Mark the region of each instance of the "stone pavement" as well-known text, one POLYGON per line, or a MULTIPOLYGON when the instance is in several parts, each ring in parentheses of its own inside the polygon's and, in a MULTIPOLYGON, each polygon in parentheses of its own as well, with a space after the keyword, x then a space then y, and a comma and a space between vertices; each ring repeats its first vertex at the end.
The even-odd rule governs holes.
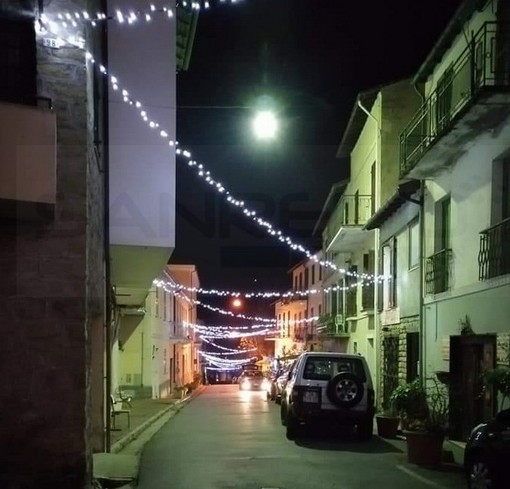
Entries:
POLYGON ((120 487, 121 483, 127 483, 127 487, 131 487, 128 483, 137 481, 141 454, 143 447, 160 428, 189 402, 203 391, 203 386, 199 386, 191 395, 183 399, 163 399, 159 400, 145 399, 135 399, 131 401, 130 416, 130 426, 128 429, 127 417, 124 413, 116 417, 116 426, 120 431, 111 431, 111 453, 95 453, 93 463, 94 481, 97 487, 106 488, 120 487))

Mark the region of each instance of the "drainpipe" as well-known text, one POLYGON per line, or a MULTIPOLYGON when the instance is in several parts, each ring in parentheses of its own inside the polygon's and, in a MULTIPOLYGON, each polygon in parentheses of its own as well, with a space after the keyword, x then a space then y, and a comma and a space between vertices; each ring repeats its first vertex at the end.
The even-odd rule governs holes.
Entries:
MULTIPOLYGON (((104 139, 103 150, 104 178, 104 196, 103 209, 104 215, 103 220, 104 224, 103 235, 104 244, 105 290, 105 318, 104 333, 105 343, 104 390, 105 436, 104 443, 106 452, 110 452, 111 448, 111 418, 110 413, 111 373, 112 358, 111 345, 112 309, 113 305, 112 292, 110 260, 110 241, 109 186, 109 128, 108 105, 108 93, 109 87, 107 78, 103 76, 102 112, 103 110, 103 135, 104 139)), ((107 23, 104 21, 101 33, 101 55, 104 65, 108 67, 107 23)), ((101 0, 101 9, 106 13, 107 7, 107 0, 101 0)))
POLYGON ((424 330, 425 332, 424 321, 424 272, 425 268, 424 255, 424 249, 425 245, 424 241, 425 233, 425 224, 424 219, 425 215, 424 208, 424 193, 425 189, 424 180, 420 180, 420 190, 419 227, 419 251, 420 274, 419 291, 419 339, 420 341, 418 374, 422 382, 424 382, 425 368, 425 353, 426 344, 424 330))
MULTIPOLYGON (((381 143, 381 126, 380 121, 376 118, 364 107, 359 98, 357 100, 357 106, 370 118, 375 122, 377 138, 376 143, 376 182, 374 191, 375 195, 374 196, 376 201, 373 208, 376 210, 380 207, 380 195, 381 179, 380 177, 381 171, 380 167, 382 158, 381 143)), ((379 379, 381 378, 379 356, 380 330, 379 324, 378 301, 378 293, 376 284, 374 281, 374 323, 375 335, 374 356, 376 372, 376 391, 378 391, 379 383, 379 379)), ((380 237, 380 229, 375 229, 374 258, 374 276, 379 276, 379 259, 380 237)))
MULTIPOLYGON (((419 341, 420 339, 418 374, 422 382, 424 381, 425 369, 425 352, 426 344, 425 340, 424 313, 424 272, 425 268, 424 257, 424 239, 425 235, 424 210, 424 193, 425 189, 424 180, 420 180, 420 194, 419 198, 420 202, 419 219, 419 236, 420 248, 419 256, 420 270, 419 293, 419 341)), ((414 89, 421 99, 422 105, 425 101, 425 95, 417 88, 417 83, 414 79, 412 84, 414 89)))

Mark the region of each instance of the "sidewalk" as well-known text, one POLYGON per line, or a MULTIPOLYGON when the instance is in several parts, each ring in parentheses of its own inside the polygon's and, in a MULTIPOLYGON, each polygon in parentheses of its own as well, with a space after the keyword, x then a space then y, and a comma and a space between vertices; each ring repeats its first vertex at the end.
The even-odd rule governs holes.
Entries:
POLYGON ((137 480, 139 471, 140 457, 144 446, 157 431, 189 402, 204 390, 204 386, 199 386, 191 395, 183 399, 135 399, 131 401, 130 416, 130 425, 128 429, 127 415, 118 415, 116 421, 116 427, 120 431, 111 431, 111 448, 110 453, 98 453, 94 454, 93 466, 94 480, 99 483, 101 488, 118 487, 121 482, 128 484, 137 480))
POLYGON ((180 401, 179 399, 132 399, 130 408, 124 403, 125 408, 130 409, 130 426, 128 429, 128 417, 124 414, 116 416, 115 422, 116 430, 110 430, 111 447, 113 452, 118 441, 133 433, 145 422, 157 414, 162 414, 162 411, 169 409, 180 401))

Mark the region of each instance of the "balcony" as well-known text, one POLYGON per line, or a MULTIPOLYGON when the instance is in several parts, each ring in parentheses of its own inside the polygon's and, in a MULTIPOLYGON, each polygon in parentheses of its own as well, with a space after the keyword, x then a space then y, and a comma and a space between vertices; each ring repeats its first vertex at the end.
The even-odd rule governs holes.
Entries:
POLYGON ((373 214, 372 199, 371 195, 356 195, 344 195, 339 201, 327 224, 323 234, 323 239, 326 251, 347 252, 353 252, 362 244, 373 231, 367 231, 362 228, 373 214))
POLYGON ((427 258, 426 265, 425 278, 426 294, 436 294, 447 291, 449 288, 450 282, 452 249, 444 249, 427 258))
POLYGON ((492 227, 485 230, 480 233, 480 246, 478 258, 479 268, 479 280, 485 280, 489 279, 510 273, 510 217, 492 227))
POLYGON ((335 324, 329 324, 320 334, 321 336, 332 337, 349 337, 350 335, 349 326, 347 322, 339 325, 335 324))
POLYGON ((56 117, 54 112, 48 109, 32 106, 4 103, 0 103, 0 183, 0 215, 4 217, 22 219, 43 219, 52 218, 56 201, 56 117))
POLYGON ((506 116, 510 99, 510 64, 508 58, 510 52, 508 38, 509 25, 487 21, 466 48, 453 63, 451 69, 446 70, 445 75, 412 119, 400 136, 400 177, 421 179, 432 176, 451 164, 473 140, 494 127, 506 116))

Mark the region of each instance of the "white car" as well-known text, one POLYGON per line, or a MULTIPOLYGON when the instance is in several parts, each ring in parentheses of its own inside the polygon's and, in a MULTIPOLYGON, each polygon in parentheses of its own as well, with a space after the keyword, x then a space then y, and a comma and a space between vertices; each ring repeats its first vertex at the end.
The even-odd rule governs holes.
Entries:
POLYGON ((337 425, 345 425, 355 427, 359 438, 367 440, 372 437, 375 408, 374 390, 370 373, 366 360, 362 356, 342 353, 314 352, 305 352, 297 359, 291 372, 282 396, 281 405, 281 420, 286 429, 287 438, 293 439, 302 425, 317 422, 325 422, 337 425))

